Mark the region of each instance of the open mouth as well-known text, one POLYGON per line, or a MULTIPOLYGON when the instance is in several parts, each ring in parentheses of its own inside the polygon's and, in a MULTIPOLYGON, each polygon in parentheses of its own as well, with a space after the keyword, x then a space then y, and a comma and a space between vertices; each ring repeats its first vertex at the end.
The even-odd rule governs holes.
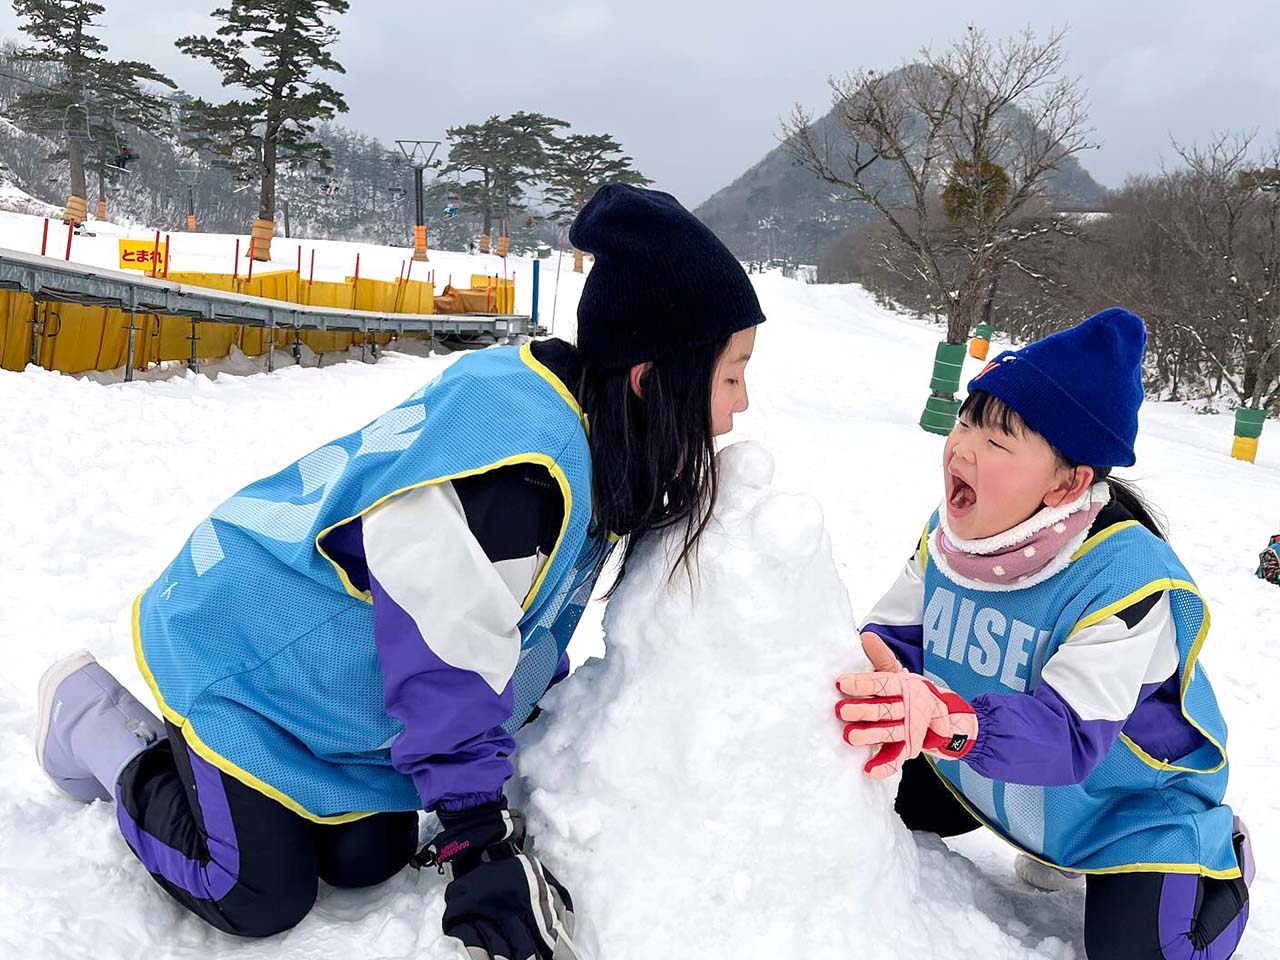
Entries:
POLYGON ((976 503, 977 498, 975 490, 966 482, 954 474, 950 475, 950 493, 948 499, 948 509, 951 514, 959 516, 967 513, 976 503))

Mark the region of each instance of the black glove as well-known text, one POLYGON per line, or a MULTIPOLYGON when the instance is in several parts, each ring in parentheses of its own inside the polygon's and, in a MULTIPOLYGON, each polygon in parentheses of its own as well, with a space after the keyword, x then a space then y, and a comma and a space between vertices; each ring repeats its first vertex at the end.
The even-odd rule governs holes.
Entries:
POLYGON ((462 811, 438 813, 443 830, 414 858, 417 865, 434 865, 450 879, 445 892, 443 932, 460 940, 473 960, 580 960, 583 956, 572 941, 574 922, 572 902, 568 892, 535 857, 523 851, 525 833, 523 817, 518 810, 508 810, 504 799, 462 811))

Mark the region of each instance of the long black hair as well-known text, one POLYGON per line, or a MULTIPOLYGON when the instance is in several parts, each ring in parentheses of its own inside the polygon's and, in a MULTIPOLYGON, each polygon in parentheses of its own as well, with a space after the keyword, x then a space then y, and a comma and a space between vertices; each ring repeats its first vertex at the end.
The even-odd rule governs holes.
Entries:
MULTIPOLYGON (((1096 482, 1106 481, 1113 501, 1160 539, 1167 540, 1164 519, 1160 513, 1132 483, 1112 476, 1112 467, 1076 463, 1050 444, 1060 466, 1073 470, 1090 465, 1096 482)), ((959 415, 965 417, 973 424, 988 430, 997 430, 1011 436, 1026 432, 1034 432, 1012 408, 990 393, 980 390, 970 393, 960 408, 959 415)))
POLYGON ((684 538, 671 575, 696 558, 696 543, 709 522, 718 484, 711 416, 712 381, 718 362, 730 341, 726 338, 703 345, 690 347, 654 361, 643 377, 639 396, 632 390, 629 369, 594 371, 589 367, 584 370, 579 396, 589 420, 589 443, 592 457, 594 521, 598 530, 626 537, 619 572, 609 594, 620 584, 635 548, 649 533, 682 525, 684 538))

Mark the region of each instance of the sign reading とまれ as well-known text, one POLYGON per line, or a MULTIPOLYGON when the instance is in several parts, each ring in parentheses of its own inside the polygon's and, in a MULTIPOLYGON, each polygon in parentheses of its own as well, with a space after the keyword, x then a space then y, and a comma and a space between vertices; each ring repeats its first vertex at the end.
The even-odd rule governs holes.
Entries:
POLYGON ((161 243, 158 248, 154 240, 119 239, 119 268, 153 272, 158 275, 164 274, 167 269, 165 244, 161 243))

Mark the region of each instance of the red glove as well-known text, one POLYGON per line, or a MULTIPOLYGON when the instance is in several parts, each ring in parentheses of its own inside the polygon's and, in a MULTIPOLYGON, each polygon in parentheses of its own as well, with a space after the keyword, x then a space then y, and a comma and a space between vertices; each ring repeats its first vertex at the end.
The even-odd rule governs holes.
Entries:
POLYGON ((847 697, 836 704, 836 717, 846 722, 843 738, 852 745, 880 747, 864 765, 864 771, 873 779, 883 779, 897 772, 906 761, 926 751, 951 759, 962 759, 972 749, 978 734, 977 718, 972 706, 957 694, 937 687, 920 675, 904 671, 891 673, 881 672, 844 675, 837 680, 837 689, 847 697))

